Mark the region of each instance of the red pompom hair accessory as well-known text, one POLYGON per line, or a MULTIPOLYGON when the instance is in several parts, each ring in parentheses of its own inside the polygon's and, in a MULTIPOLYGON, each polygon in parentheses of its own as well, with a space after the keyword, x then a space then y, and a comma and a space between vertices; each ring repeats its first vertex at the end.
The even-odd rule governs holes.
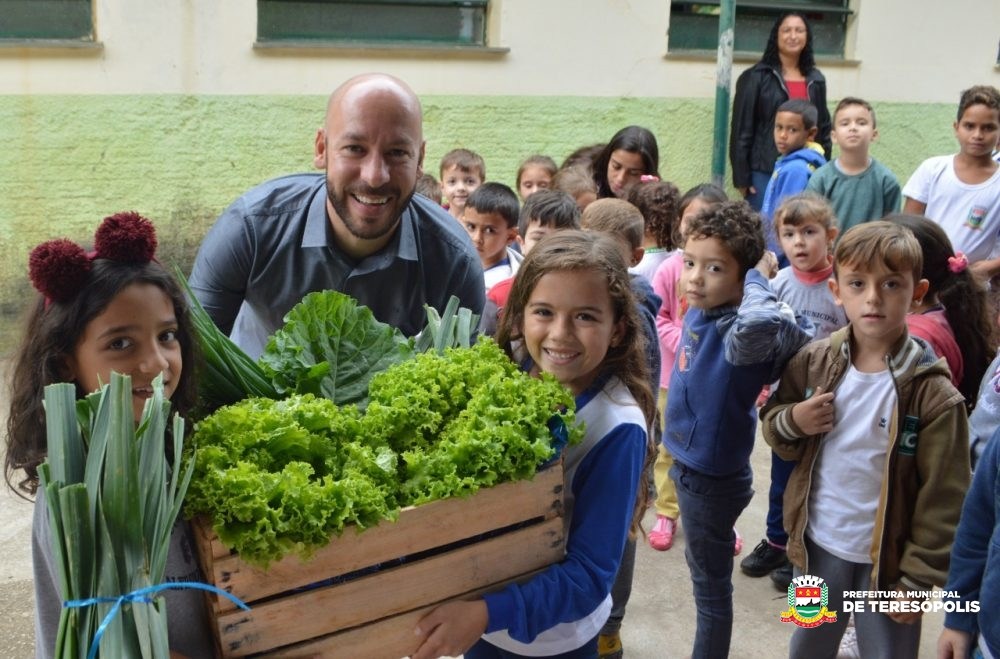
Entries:
POLYGON ((96 254, 95 258, 100 258, 129 263, 147 263, 153 259, 157 245, 154 225, 147 219, 132 211, 126 211, 105 218, 95 233, 94 249, 96 254))
POLYGON ((129 211, 106 217, 95 233, 95 252, 88 253, 80 246, 67 239, 58 239, 45 242, 34 248, 29 257, 29 277, 34 287, 43 294, 47 301, 66 302, 76 296, 85 284, 93 259, 105 259, 126 263, 142 264, 153 260, 157 244, 155 229, 150 221, 136 213, 129 211))
POLYGON ((53 300, 61 302, 71 299, 78 293, 91 267, 91 260, 82 247, 66 239, 58 239, 43 243, 34 248, 29 257, 29 277, 34 287, 49 301, 53 300))

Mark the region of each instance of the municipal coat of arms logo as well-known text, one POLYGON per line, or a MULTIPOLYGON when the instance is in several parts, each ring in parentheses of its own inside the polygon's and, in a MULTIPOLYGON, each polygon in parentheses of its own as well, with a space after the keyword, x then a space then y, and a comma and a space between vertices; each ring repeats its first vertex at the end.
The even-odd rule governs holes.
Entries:
POLYGON ((836 621, 836 612, 828 611, 828 586, 822 578, 809 575, 802 575, 794 579, 788 588, 787 595, 788 610, 781 613, 780 618, 782 622, 789 622, 804 628, 813 628, 825 623, 836 621))

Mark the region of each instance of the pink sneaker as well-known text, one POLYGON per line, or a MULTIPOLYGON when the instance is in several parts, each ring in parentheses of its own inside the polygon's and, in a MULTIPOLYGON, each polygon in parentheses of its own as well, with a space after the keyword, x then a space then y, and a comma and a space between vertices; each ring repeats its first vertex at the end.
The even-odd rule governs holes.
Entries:
POLYGON ((674 519, 658 514, 655 524, 648 536, 648 542, 653 549, 660 551, 664 551, 669 550, 672 546, 673 540, 673 536, 676 530, 676 522, 674 519))
POLYGON ((738 556, 741 552, 743 548, 743 539, 741 535, 734 526, 733 530, 735 538, 734 543, 734 556, 738 556))

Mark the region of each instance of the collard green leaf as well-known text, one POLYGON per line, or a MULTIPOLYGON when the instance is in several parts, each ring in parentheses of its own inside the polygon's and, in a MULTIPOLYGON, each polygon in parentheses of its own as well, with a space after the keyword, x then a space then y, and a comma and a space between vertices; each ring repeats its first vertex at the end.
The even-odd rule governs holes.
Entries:
POLYGON ((378 321, 367 307, 359 307, 353 298, 335 291, 323 291, 309 294, 285 316, 285 325, 272 336, 260 360, 261 366, 272 379, 275 389, 281 394, 308 393, 327 398, 339 405, 355 403, 362 407, 367 403, 368 385, 372 376, 413 355, 412 341, 396 329, 378 321))

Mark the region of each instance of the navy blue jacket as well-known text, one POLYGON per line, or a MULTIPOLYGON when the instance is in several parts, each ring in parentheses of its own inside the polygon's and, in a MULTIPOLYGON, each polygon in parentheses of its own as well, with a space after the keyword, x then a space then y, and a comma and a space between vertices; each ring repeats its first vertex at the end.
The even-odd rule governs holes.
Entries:
POLYGON ((755 402, 763 386, 778 379, 786 363, 813 335, 814 329, 810 321, 799 316, 787 305, 778 301, 764 276, 752 268, 745 277, 743 298, 739 307, 725 306, 706 310, 691 308, 686 313, 671 380, 664 445, 677 463, 712 476, 728 476, 747 466, 753 446, 757 420, 755 402))
POLYGON ((994 657, 1000 657, 1000 586, 1000 430, 997 430, 987 445, 977 465, 970 488, 967 494, 952 548, 948 580, 943 590, 958 592, 963 602, 979 601, 979 612, 950 612, 945 615, 945 627, 982 635, 981 641, 994 657))

